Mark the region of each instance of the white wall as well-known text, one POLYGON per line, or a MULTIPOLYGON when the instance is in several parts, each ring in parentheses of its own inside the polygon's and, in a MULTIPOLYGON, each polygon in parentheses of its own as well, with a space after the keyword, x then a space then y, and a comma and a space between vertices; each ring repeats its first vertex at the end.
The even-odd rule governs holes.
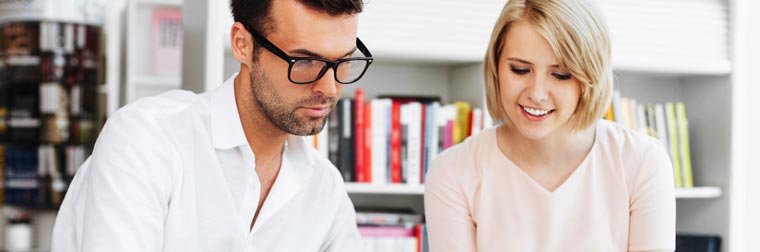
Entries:
POLYGON ((410 63, 388 62, 377 60, 372 64, 363 78, 358 82, 345 86, 343 93, 343 97, 353 97, 356 88, 360 88, 364 89, 366 98, 374 98, 379 95, 413 95, 438 96, 444 101, 449 101, 449 85, 450 81, 449 72, 449 68, 445 65, 426 65, 410 63))
POLYGON ((732 152, 733 169, 731 189, 733 197, 731 212, 731 238, 730 243, 734 251, 760 251, 760 244, 756 243, 756 238, 760 231, 760 203, 760 163, 758 156, 760 148, 760 135, 757 131, 760 127, 760 100, 756 99, 760 91, 760 83, 755 76, 760 64, 757 60, 760 58, 760 34, 757 29, 756 24, 760 23, 760 17, 756 14, 760 9, 760 2, 752 0, 732 0, 732 9, 736 21, 733 45, 735 49, 733 53, 734 61, 733 120, 732 152))
MULTIPOLYGON (((680 84, 683 91, 689 123, 690 147, 695 186, 717 186, 723 189, 723 195, 716 199, 682 199, 678 201, 677 210, 677 231, 685 233, 696 233, 717 234, 727 240, 730 236, 729 230, 731 191, 731 112, 731 81, 729 76, 700 76, 683 78, 680 84)), ((730 244, 724 243, 722 251, 729 251, 730 244)))
POLYGON ((482 68, 482 63, 473 63, 471 64, 465 64, 452 67, 450 73, 451 82, 450 87, 452 99, 459 101, 465 101, 471 103, 474 107, 485 108, 484 83, 482 68))

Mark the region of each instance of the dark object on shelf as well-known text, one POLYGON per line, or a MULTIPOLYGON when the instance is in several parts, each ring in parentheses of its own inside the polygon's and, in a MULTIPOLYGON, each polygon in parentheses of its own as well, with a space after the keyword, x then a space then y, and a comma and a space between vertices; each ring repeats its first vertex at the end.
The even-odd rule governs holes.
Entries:
POLYGON ((721 237, 713 235, 705 235, 683 234, 676 234, 676 252, 721 252, 721 237))

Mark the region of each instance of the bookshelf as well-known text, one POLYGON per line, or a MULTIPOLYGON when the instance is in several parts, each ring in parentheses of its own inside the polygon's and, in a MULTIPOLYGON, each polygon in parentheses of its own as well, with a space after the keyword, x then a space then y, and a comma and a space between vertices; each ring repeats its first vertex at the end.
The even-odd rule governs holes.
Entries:
POLYGON ((43 20, 7 21, 3 23, 2 42, 15 45, 2 48, 3 62, 10 57, 19 57, 37 60, 5 65, 3 78, 0 82, 3 114, 1 120, 3 124, 3 136, 0 140, 3 178, 0 232, 4 232, 14 222, 6 223, 7 218, 11 218, 13 212, 29 214, 35 244, 21 244, 42 248, 49 247, 49 239, 55 213, 76 170, 85 159, 92 147, 101 124, 107 112, 104 99, 109 97, 104 85, 103 44, 104 33, 100 25, 87 24, 81 21, 55 21, 43 20))
MULTIPOLYGON (((617 88, 627 97, 632 97, 643 103, 655 103, 683 101, 686 105, 690 128, 690 140, 695 188, 677 190, 677 231, 686 233, 717 234, 725 239, 723 249, 728 251, 732 247, 729 229, 738 221, 730 218, 735 190, 730 189, 735 178, 731 176, 736 168, 731 146, 733 121, 732 94, 735 84, 735 62, 731 53, 736 53, 731 43, 736 35, 731 9, 738 0, 706 0, 702 1, 674 0, 661 1, 657 0, 625 1, 598 1, 608 20, 613 39, 613 67, 615 71, 617 88)), ((485 108, 480 63, 495 20, 503 3, 479 1, 465 4, 459 1, 448 0, 442 1, 424 0, 411 3, 398 0, 368 1, 360 18, 359 35, 376 57, 376 61, 362 81, 344 88, 344 97, 351 97, 358 86, 365 90, 365 97, 370 99, 382 94, 436 95, 446 102, 465 100, 477 107, 485 108)), ((424 186, 382 185, 347 183, 345 187, 356 206, 386 205, 391 206, 406 206, 421 211, 424 186)), ((200 92, 210 89, 239 67, 226 50, 203 50, 208 54, 224 58, 224 70, 202 66, 185 67, 183 80, 199 80, 197 84, 182 83, 184 88, 200 92)), ((224 3, 218 3, 215 8, 225 14, 207 14, 211 0, 206 0, 192 8, 185 4, 185 14, 207 17, 205 21, 196 21, 205 32, 191 40, 204 41, 219 34, 227 40, 231 18, 214 19, 215 15, 228 15, 224 3)), ((196 48, 207 48, 214 41, 202 43, 196 48)))

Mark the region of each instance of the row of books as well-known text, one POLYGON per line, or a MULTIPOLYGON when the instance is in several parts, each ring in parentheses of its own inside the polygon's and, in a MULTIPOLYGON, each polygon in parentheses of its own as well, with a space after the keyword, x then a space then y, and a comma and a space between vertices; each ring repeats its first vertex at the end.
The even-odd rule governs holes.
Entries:
POLYGON ((660 140, 667 149, 672 162, 676 187, 693 187, 694 183, 689 142, 689 125, 684 102, 671 102, 652 104, 643 104, 639 103, 633 98, 622 97, 619 92, 614 92, 612 104, 605 117, 607 119, 621 124, 635 131, 649 135, 660 140))
POLYGON ((402 227, 388 227, 366 226, 359 226, 358 228, 363 238, 367 251, 382 252, 394 251, 395 252, 425 252, 429 251, 429 247, 427 243, 426 227, 425 224, 418 224, 410 228, 402 227))
POLYGON ((59 206, 62 200, 69 183, 78 168, 84 161, 86 157, 86 150, 82 145, 62 146, 47 145, 33 146, 0 145, 0 174, 2 183, 0 187, 1 194, 4 203, 22 206, 49 207, 59 206))
POLYGON ((97 95, 94 86, 90 86, 77 84, 69 86, 65 86, 55 82, 48 83, 0 84, 0 141, 6 141, 14 143, 37 144, 59 144, 63 143, 76 144, 90 143, 94 141, 95 132, 96 110, 95 102, 97 95))
POLYGON ((58 22, 48 22, 30 21, 8 23, 0 25, 0 68, 0 82, 20 83, 57 82, 67 85, 78 83, 102 83, 103 76, 100 70, 103 58, 101 48, 101 43, 103 34, 101 28, 89 25, 58 22))
POLYGON ((422 221, 422 215, 413 213, 409 210, 387 209, 357 209, 357 220, 358 228, 368 251, 386 252, 384 251, 415 252, 425 252, 429 251, 426 226, 422 221))
POLYGON ((354 98, 342 98, 328 119, 327 127, 319 134, 308 138, 320 152, 337 166, 346 182, 354 182, 380 184, 423 184, 430 161, 441 151, 464 140, 471 135, 483 130, 484 120, 483 111, 465 102, 456 102, 452 104, 442 104, 437 97, 400 97, 384 96, 366 101, 363 89, 357 89, 354 98))

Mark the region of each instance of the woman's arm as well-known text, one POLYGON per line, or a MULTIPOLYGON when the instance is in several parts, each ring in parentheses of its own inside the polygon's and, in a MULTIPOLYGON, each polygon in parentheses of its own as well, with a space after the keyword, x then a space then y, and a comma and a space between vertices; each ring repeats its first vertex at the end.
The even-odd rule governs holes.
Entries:
POLYGON ((634 177, 634 185, 630 200, 630 212, 629 251, 675 251, 675 199, 673 169, 666 150, 661 143, 657 142, 651 145, 645 151, 638 176, 634 177))
POLYGON ((460 176, 454 173, 457 169, 450 169, 445 165, 451 165, 443 162, 441 156, 433 161, 427 176, 425 189, 424 200, 426 218, 428 230, 428 239, 431 251, 441 252, 442 251, 454 251, 459 252, 476 251, 476 226, 472 218, 465 195, 457 180, 460 176))

